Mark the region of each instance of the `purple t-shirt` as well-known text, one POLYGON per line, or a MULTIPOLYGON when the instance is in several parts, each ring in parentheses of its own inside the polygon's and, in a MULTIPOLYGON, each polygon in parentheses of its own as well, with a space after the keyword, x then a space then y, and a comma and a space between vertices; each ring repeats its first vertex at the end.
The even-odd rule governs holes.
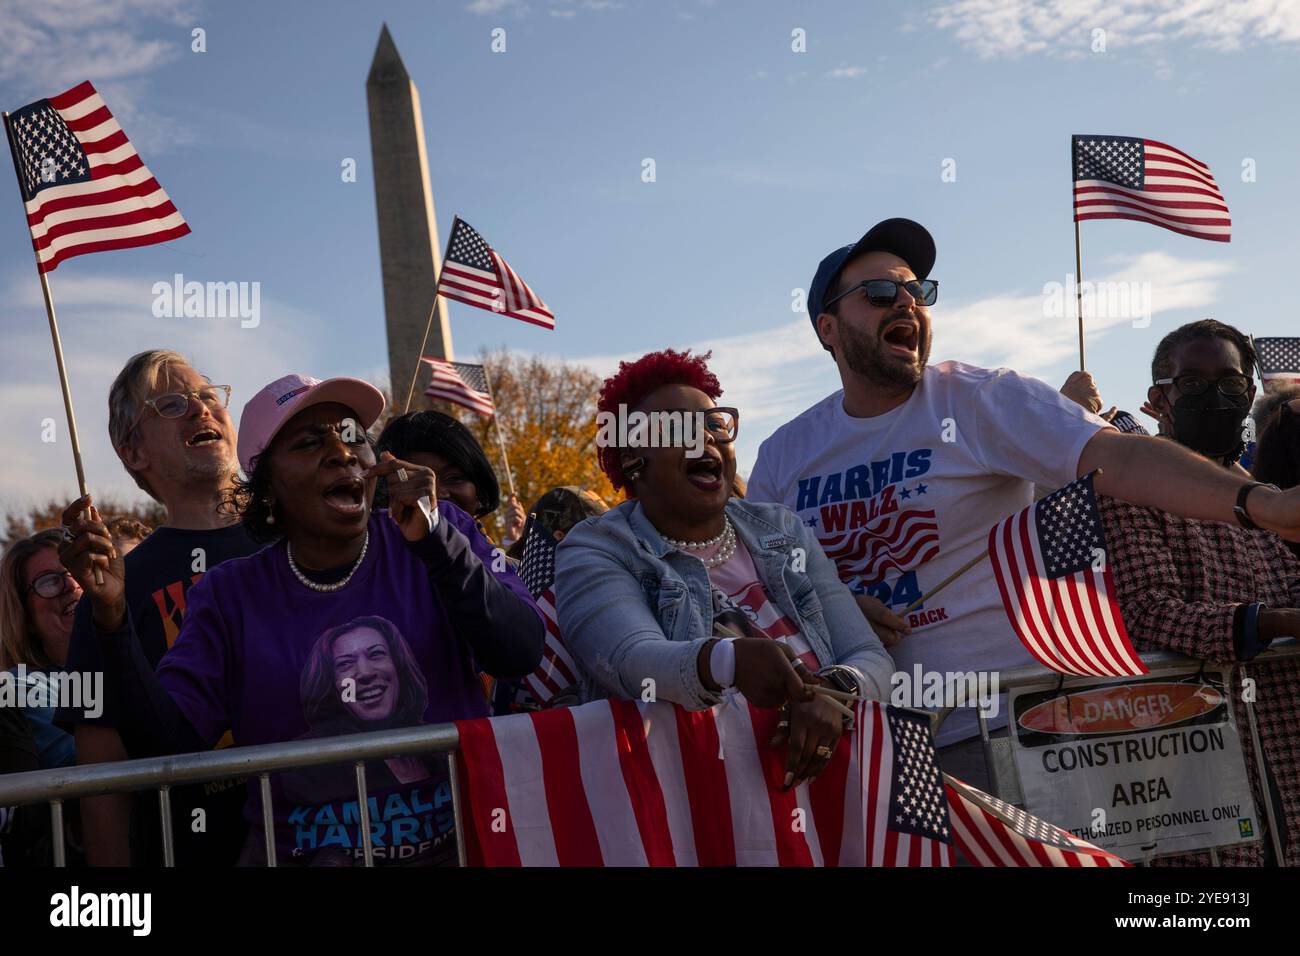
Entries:
MULTIPOLYGON (((157 669, 158 678, 200 737, 214 743, 229 728, 238 747, 487 716, 488 707, 469 646, 457 635, 430 582, 427 566, 416 556, 386 512, 376 512, 370 521, 367 556, 344 589, 320 593, 305 586, 290 570, 283 540, 250 557, 228 561, 210 570, 190 591, 182 632, 157 669)), ((454 850, 454 825, 445 757, 428 757, 367 761, 367 779, 372 838, 378 863, 444 861, 454 850)), ((353 765, 347 762, 272 775, 278 856, 305 860, 354 860, 362 856, 353 765)), ((447 502, 439 502, 439 520, 452 525, 434 533, 463 534, 486 569, 502 565, 471 517, 447 502)), ((250 785, 246 816, 262 841, 258 789, 250 785)), ((518 577, 508 568, 494 575, 519 597, 530 600, 518 577)))

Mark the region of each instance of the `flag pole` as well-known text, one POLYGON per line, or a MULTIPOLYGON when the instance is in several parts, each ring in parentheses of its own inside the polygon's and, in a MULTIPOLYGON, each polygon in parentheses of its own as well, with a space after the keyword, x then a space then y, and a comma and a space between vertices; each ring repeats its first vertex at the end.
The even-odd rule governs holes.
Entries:
POLYGON ((1082 302, 1081 256, 1080 247, 1080 232, 1079 221, 1076 214, 1074 225, 1076 262, 1076 303, 1078 327, 1080 361, 1079 366, 1079 371, 1085 371, 1084 336, 1082 302))
POLYGON ((499 412, 496 408, 495 398, 490 380, 486 362, 485 360, 482 369, 489 396, 493 402, 493 421, 501 453, 511 496, 517 497, 511 469, 508 459, 507 451, 500 425, 500 417, 499 412))
POLYGON ((451 236, 455 234, 455 227, 459 219, 458 215, 453 217, 453 221, 447 244, 444 250, 444 255, 439 264, 439 272, 435 284, 433 299, 421 344, 417 354, 417 359, 405 402, 402 414, 406 414, 409 410, 426 345, 438 304, 438 288, 440 284, 442 267, 450 248, 451 236))
MULTIPOLYGON (((88 492, 71 394, 51 292, 46 273, 40 269, 39 253, 33 244, 33 250, 48 320, 60 383, 80 496, 84 498, 88 492)), ((17 152, 10 124, 10 115, 6 110, 2 116, 8 142, 15 161, 15 170, 20 189, 20 202, 23 195, 21 178, 17 162, 17 152)), ((94 576, 97 584, 103 584, 101 569, 94 567, 94 576)))
POLYGON ((903 609, 902 614, 911 612, 925 602, 929 600, 955 580, 973 568, 981 561, 988 557, 988 550, 986 546, 972 559, 951 574, 927 593, 918 598, 903 609))

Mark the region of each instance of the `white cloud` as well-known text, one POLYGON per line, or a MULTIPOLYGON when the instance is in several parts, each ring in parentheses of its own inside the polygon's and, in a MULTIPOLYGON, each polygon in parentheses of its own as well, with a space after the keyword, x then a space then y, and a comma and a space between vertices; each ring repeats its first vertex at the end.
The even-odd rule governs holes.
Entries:
POLYGON ((839 79, 846 78, 853 79, 867 74, 867 68, 860 66, 840 66, 826 73, 826 77, 839 79))
POLYGON ((1091 51, 1094 29, 1104 29, 1107 50, 1169 41, 1184 41, 1226 53, 1264 42, 1300 42, 1300 5, 1291 0, 1045 0, 951 0, 931 11, 930 18, 937 27, 950 31, 959 42, 984 58, 1009 57, 1039 53, 1062 56, 1077 56, 1091 51))
MULTIPOLYGON (((165 347, 180 351, 217 382, 234 386, 231 404, 236 421, 244 402, 269 381, 294 370, 323 377, 335 374, 366 375, 368 370, 328 365, 324 338, 311 332, 330 327, 321 317, 307 314, 262 291, 260 326, 244 330, 237 319, 155 318, 151 311, 154 275, 90 274, 57 275, 52 285, 88 481, 93 490, 129 501, 143 498, 121 467, 108 442, 106 396, 111 382, 129 356, 143 349, 165 347)), ((0 354, 0 407, 5 408, 6 436, 0 461, 0 511, 19 509, 52 496, 75 498, 76 484, 56 368, 42 299, 36 279, 29 269, 14 272, 0 291, 0 323, 5 329, 5 349, 0 354), (56 423, 57 442, 46 444, 41 441, 42 422, 49 417, 56 423)))
POLYGON ((181 123, 138 105, 146 96, 149 74, 189 53, 190 29, 198 24, 199 0, 43 0, 35 3, 4 2, 4 28, 0 30, 0 85, 7 87, 9 109, 41 97, 53 96, 86 80, 93 82, 137 148, 149 155, 194 140, 194 134, 181 123))

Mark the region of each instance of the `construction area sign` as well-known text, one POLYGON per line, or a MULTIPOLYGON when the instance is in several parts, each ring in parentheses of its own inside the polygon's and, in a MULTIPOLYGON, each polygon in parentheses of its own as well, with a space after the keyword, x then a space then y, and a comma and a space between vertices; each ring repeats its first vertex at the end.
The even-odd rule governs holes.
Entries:
POLYGON ((1133 679, 1030 686, 1009 692, 1013 750, 1027 811, 1131 861, 1260 839, 1260 828, 1245 769, 1243 751, 1224 673, 1179 671, 1133 679))

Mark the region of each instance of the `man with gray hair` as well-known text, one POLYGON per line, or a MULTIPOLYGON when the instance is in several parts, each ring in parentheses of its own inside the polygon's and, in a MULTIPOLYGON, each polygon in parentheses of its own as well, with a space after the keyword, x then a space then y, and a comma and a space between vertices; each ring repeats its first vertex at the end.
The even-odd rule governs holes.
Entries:
MULTIPOLYGON (((104 581, 88 590, 77 609, 69 654, 70 670, 106 673, 103 713, 94 720, 77 711, 60 711, 59 721, 73 728, 78 764, 124 760, 133 754, 131 728, 120 724, 120 689, 100 650, 107 635, 125 631, 134 635, 154 667, 178 636, 188 590, 206 570, 228 559, 254 554, 258 546, 222 504, 238 475, 236 428, 228 411, 230 386, 214 385, 176 351, 157 349, 133 355, 116 378, 109 391, 109 435, 115 451, 136 484, 166 509, 166 521, 125 557, 114 549, 112 561, 92 557, 88 546, 97 538, 111 539, 90 495, 71 503, 62 518, 74 536, 59 550, 63 565, 80 581, 97 564, 104 581)), ((230 865, 235 861, 244 837, 242 780, 172 789, 176 861, 180 865, 230 865)), ((159 826, 154 801, 141 800, 132 821, 133 796, 112 795, 82 800, 87 856, 92 865, 156 864, 160 858, 159 826)))

